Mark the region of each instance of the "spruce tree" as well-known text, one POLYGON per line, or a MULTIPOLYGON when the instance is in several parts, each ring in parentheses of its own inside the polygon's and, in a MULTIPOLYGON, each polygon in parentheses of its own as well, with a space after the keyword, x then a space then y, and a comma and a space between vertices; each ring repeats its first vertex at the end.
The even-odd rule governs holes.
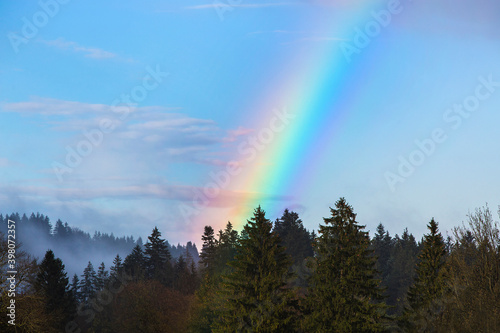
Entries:
POLYGON ((300 264, 306 257, 312 257, 314 253, 312 245, 313 241, 312 234, 307 231, 303 225, 302 221, 297 213, 286 209, 285 210, 281 218, 277 219, 275 222, 273 231, 279 236, 282 242, 281 244, 286 248, 286 253, 290 255, 294 264, 300 264))
POLYGON ((419 260, 417 265, 415 282, 410 288, 408 292, 408 302, 409 306, 405 309, 403 321, 409 330, 418 332, 424 329, 432 330, 433 322, 442 310, 440 304, 442 300, 441 297, 445 294, 446 288, 446 274, 444 269, 446 252, 444 239, 438 229, 438 223, 432 219, 428 225, 429 233, 425 235, 422 244, 423 248, 419 256, 419 260))
POLYGON ((379 332, 385 330, 386 306, 382 303, 383 293, 376 278, 376 259, 369 247, 370 241, 367 232, 363 231, 364 227, 358 224, 356 217, 351 206, 342 198, 336 202, 335 209, 331 209, 331 218, 324 218, 325 225, 319 225, 319 237, 315 244, 316 255, 312 265, 314 270, 309 289, 307 315, 304 326, 307 332, 379 332))
POLYGON ((97 291, 98 285, 97 280, 97 276, 92 263, 89 261, 87 266, 84 270, 80 283, 80 287, 81 297, 83 302, 87 302, 94 296, 97 291))
POLYGON ((110 267, 110 278, 114 279, 118 277, 123 267, 122 259, 119 254, 117 254, 113 261, 113 266, 110 267))
POLYGON ((108 278, 109 272, 105 269, 105 265, 104 262, 102 262, 98 269, 96 277, 97 285, 97 290, 103 290, 108 280, 108 278))
POLYGON ((35 290, 42 295, 45 305, 45 312, 54 322, 54 327, 60 329, 64 327, 66 323, 72 320, 76 310, 75 300, 72 292, 69 287, 69 280, 65 271, 65 267, 60 258, 55 258, 54 254, 52 250, 48 250, 43 260, 39 266, 39 271, 36 278, 35 285, 35 290))
POLYGON ((407 305, 407 293, 414 280, 415 271, 418 253, 418 246, 414 236, 405 228, 401 237, 397 233, 393 240, 394 243, 392 249, 388 265, 389 272, 385 280, 385 284, 387 287, 387 293, 389 296, 386 301, 391 308, 389 311, 390 314, 401 315, 402 312, 407 305))
POLYGON ((134 281, 138 281, 144 279, 145 275, 145 258, 144 254, 140 245, 136 245, 133 249, 131 253, 126 257, 124 261, 123 268, 128 275, 131 276, 134 281))
POLYGON ((80 288, 79 278, 78 278, 77 274, 74 274, 72 279, 71 288, 72 289, 70 289, 76 302, 78 303, 81 301, 80 288))
POLYGON ((161 239, 161 234, 157 227, 152 230, 152 234, 148 237, 148 241, 145 245, 145 250, 144 252, 145 258, 146 276, 150 279, 155 279, 167 286, 171 286, 173 281, 173 268, 171 262, 172 257, 168 248, 168 243, 163 239, 161 239))
POLYGON ((280 244, 280 239, 272 230, 272 223, 265 217, 265 213, 259 206, 255 211, 253 216, 244 227, 246 237, 242 238, 237 248, 236 259, 229 264, 234 268, 234 272, 225 277, 225 295, 227 299, 222 312, 220 321, 215 322, 215 332, 289 332, 294 331, 294 322, 295 316, 291 294, 286 287, 286 283, 290 276, 289 271, 291 261, 280 244))
POLYGON ((380 276, 383 282, 389 273, 389 260, 391 256, 393 241, 388 231, 387 232, 381 222, 377 227, 375 235, 372 241, 373 246, 375 254, 377 257, 377 269, 380 273, 380 276))
POLYGON ((210 226, 205 226, 204 230, 204 234, 202 236, 203 243, 201 252, 200 257, 200 264, 204 272, 204 273, 211 274, 214 268, 216 258, 217 242, 214 235, 214 229, 210 226))

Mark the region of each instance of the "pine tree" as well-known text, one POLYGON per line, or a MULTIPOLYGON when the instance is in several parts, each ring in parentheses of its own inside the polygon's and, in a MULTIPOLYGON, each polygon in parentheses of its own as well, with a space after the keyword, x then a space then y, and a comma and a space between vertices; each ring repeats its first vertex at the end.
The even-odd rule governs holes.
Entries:
POLYGON ((167 286, 171 286, 173 278, 173 268, 171 262, 172 257, 168 248, 168 245, 165 240, 160 238, 161 234, 157 227, 155 227, 152 232, 151 236, 148 237, 148 241, 145 245, 145 258, 146 276, 150 279, 155 279, 167 286))
POLYGON ((80 283, 77 274, 74 274, 72 280, 71 287, 70 289, 76 302, 78 303, 81 301, 80 288, 80 283))
POLYGON ((118 253, 115 258, 113 260, 113 266, 110 267, 110 271, 109 276, 110 274, 110 279, 116 279, 122 271, 123 267, 122 259, 118 253))
POLYGON ((215 323, 215 332, 289 332, 294 331, 294 322, 295 316, 291 294, 286 287, 286 283, 290 276, 289 271, 291 261, 280 244, 280 238, 272 232, 272 223, 265 217, 265 213, 259 206, 255 211, 253 216, 244 227, 246 237, 241 239, 237 251, 236 260, 231 262, 234 272, 225 277, 226 293, 227 301, 221 315, 221 320, 215 323))
POLYGON ((378 332, 383 331, 386 317, 386 306, 382 303, 383 293, 376 278, 376 260, 369 248, 370 242, 367 232, 363 231, 364 227, 359 225, 351 206, 347 204, 343 197, 335 203, 336 210, 331 208, 332 217, 324 219, 326 225, 320 225, 319 230, 320 235, 315 244, 316 256, 313 262, 314 271, 309 290, 307 316, 305 323, 305 327, 308 332, 378 332))
MULTIPOLYGON (((203 280, 200 287, 196 292, 196 294, 190 328, 192 332, 212 332, 212 327, 214 323, 219 321, 219 312, 225 300, 222 290, 222 275, 231 273, 233 269, 226 264, 234 259, 238 237, 238 232, 232 229, 232 225, 228 222, 224 231, 220 230, 218 235, 218 239, 215 238, 213 227, 206 226, 202 238, 204 242, 203 244, 200 263, 203 275, 203 280)), ((195 276, 195 270, 193 266, 191 275, 195 276)))
POLYGON ((429 233, 424 235, 423 246, 422 250, 419 256, 419 261, 417 265, 415 282, 410 288, 408 292, 408 300, 409 306, 404 313, 404 319, 410 330, 418 332, 424 329, 430 330, 433 325, 432 323, 441 312, 440 306, 441 298, 444 294, 446 290, 446 276, 444 268, 446 251, 444 239, 438 229, 438 223, 432 219, 428 225, 429 233))
POLYGON ((232 270, 227 264, 235 259, 236 254, 239 240, 239 236, 237 231, 233 229, 231 222, 227 222, 225 230, 219 230, 219 233, 217 243, 215 266, 216 275, 219 275, 228 273, 232 270))
POLYGON ((216 258, 217 242, 214 235, 214 229, 210 226, 205 226, 204 230, 204 234, 202 236, 203 243, 201 252, 200 257, 200 264, 206 274, 211 274, 213 271, 216 258))
POLYGON ((372 238, 372 242, 375 254, 377 257, 377 269, 380 273, 380 276, 383 282, 389 273, 389 260, 391 256, 393 241, 388 231, 386 231, 382 223, 377 226, 377 230, 373 239, 372 238))
POLYGON ((63 328, 74 316, 76 308, 75 300, 69 286, 69 281, 67 275, 64 269, 65 267, 60 258, 55 258, 54 254, 52 250, 48 250, 44 258, 39 267, 39 271, 36 278, 35 285, 36 291, 42 295, 45 301, 45 310, 48 316, 53 319, 55 328, 63 328))
POLYGON ((418 246, 414 236, 405 228, 401 237, 397 233, 393 240, 393 245, 390 258, 388 264, 388 268, 389 272, 385 280, 385 286, 387 286, 387 291, 388 297, 386 301, 388 305, 392 307, 389 311, 390 314, 400 315, 407 305, 407 293, 414 280, 415 270, 418 253, 418 246))
POLYGON ((133 249, 131 253, 125 258, 124 262, 123 267, 126 273, 131 276, 134 281, 142 280, 145 276, 145 257, 143 252, 140 246, 136 245, 133 249))
POLYGON ((273 231, 279 236, 282 242, 281 244, 285 247, 286 251, 292 258, 294 264, 298 264, 308 257, 312 257, 314 253, 312 245, 313 241, 312 235, 304 228, 302 221, 297 213, 286 209, 285 210, 282 217, 276 220, 273 231))
POLYGON ((84 270, 80 283, 80 287, 81 297, 83 302, 89 302, 92 297, 94 296, 97 291, 98 286, 96 273, 93 266, 91 262, 89 261, 87 266, 84 270))
POLYGON ((97 286, 97 290, 103 290, 108 280, 108 278, 109 272, 105 269, 105 265, 104 262, 102 262, 98 269, 98 271, 96 277, 97 286))

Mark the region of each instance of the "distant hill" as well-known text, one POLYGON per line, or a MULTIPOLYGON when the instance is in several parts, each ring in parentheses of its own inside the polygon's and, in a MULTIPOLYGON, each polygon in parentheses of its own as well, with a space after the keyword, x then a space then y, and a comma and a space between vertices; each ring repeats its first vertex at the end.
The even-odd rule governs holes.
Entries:
MULTIPOLYGON (((18 244, 22 243, 23 250, 39 258, 43 257, 48 249, 52 249, 56 256, 62 259, 69 276, 76 274, 80 276, 90 260, 96 267, 103 261, 108 269, 112 263, 114 257, 118 254, 123 258, 127 256, 135 245, 143 246, 143 241, 140 236, 136 241, 133 236, 114 237, 113 233, 109 234, 96 231, 93 236, 77 227, 72 227, 67 222, 63 223, 59 218, 54 226, 48 216, 38 213, 31 213, 29 217, 25 214, 14 213, 7 215, 0 214, 0 232, 7 233, 7 223, 9 219, 16 222, 16 240, 18 244)), ((195 244, 189 242, 185 245, 172 245, 168 244, 173 258, 177 258, 188 251, 194 260, 198 262, 198 251, 195 244)))

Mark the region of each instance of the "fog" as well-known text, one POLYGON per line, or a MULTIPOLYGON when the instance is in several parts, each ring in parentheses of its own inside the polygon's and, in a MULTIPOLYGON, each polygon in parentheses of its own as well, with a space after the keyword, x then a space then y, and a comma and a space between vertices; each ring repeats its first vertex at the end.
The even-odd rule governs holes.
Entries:
MULTIPOLYGON (((135 245, 143 246, 143 241, 140 237, 136 239, 132 236, 115 237, 113 233, 109 234, 96 231, 93 236, 75 226, 71 226, 66 222, 58 220, 53 224, 49 217, 38 213, 27 216, 16 213, 4 216, 0 214, 0 231, 7 234, 7 223, 9 219, 16 222, 16 243, 21 246, 21 249, 36 257, 39 264, 42 260, 47 250, 51 249, 57 257, 62 260, 69 278, 76 274, 80 277, 90 260, 96 270, 103 261, 108 271, 112 265, 113 259, 118 255, 124 260, 135 245)), ((169 244, 172 257, 176 258, 188 251, 195 261, 198 262, 198 252, 195 245, 188 241, 189 244, 173 246, 169 244)))

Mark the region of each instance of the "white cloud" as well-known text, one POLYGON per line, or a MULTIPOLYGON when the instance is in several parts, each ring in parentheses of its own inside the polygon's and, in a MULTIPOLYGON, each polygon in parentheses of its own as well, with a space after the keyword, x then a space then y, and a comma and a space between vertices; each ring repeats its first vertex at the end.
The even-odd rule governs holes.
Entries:
POLYGON ((239 137, 247 135, 255 131, 253 129, 245 128, 241 126, 237 128, 238 129, 228 131, 228 135, 224 138, 223 139, 224 142, 232 142, 236 141, 239 137))
POLYGON ((291 41, 282 43, 282 45, 287 45, 296 43, 311 42, 330 42, 341 41, 345 41, 346 39, 334 37, 328 37, 310 36, 312 37, 307 37, 301 38, 291 41))
POLYGON ((117 56, 116 54, 105 50, 93 47, 88 47, 82 46, 75 42, 67 41, 62 38, 59 38, 55 40, 38 40, 42 43, 59 49, 70 50, 77 53, 83 53, 85 57, 96 59, 103 59, 116 58, 117 56))
POLYGON ((120 113, 120 111, 128 111, 132 114, 140 112, 145 113, 150 112, 178 110, 181 108, 173 107, 142 107, 132 106, 129 108, 122 106, 113 106, 106 104, 100 104, 86 103, 75 101, 69 101, 49 98, 37 97, 32 97, 29 101, 5 103, 1 104, 0 112, 16 112, 22 114, 37 114, 47 116, 79 116, 84 115, 93 117, 99 115, 120 113))
POLYGON ((229 6, 235 8, 264 8, 269 7, 286 6, 293 5, 295 4, 290 2, 272 3, 263 3, 241 4, 231 4, 229 3, 227 4, 223 2, 213 2, 215 3, 199 5, 183 7, 186 9, 195 10, 197 10, 215 8, 219 8, 222 6, 229 6))

